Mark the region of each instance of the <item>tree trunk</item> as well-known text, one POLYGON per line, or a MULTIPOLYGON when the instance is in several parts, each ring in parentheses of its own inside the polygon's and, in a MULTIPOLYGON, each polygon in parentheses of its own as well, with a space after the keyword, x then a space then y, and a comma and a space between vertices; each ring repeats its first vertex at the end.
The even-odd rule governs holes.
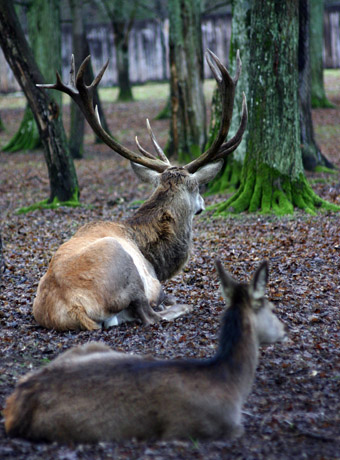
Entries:
POLYGON ((309 0, 300 0, 299 5, 299 50, 298 54, 299 76, 300 119, 301 141, 302 156, 304 168, 308 170, 314 170, 318 167, 323 167, 334 168, 334 166, 324 157, 314 139, 314 134, 311 107, 310 61, 310 34, 309 21, 310 15, 309 0))
POLYGON ((323 29, 324 11, 324 0, 310 0, 310 38, 311 80, 311 103, 313 108, 317 108, 321 107, 326 108, 331 108, 335 106, 328 101, 325 93, 323 75, 323 54, 322 56, 323 49, 324 33, 323 29))
POLYGON ((254 0, 251 13, 251 24, 249 74, 249 112, 247 152, 242 171, 241 184, 235 195, 217 207, 216 212, 221 215, 226 212, 259 211, 266 213, 291 214, 296 206, 310 213, 315 213, 317 206, 329 209, 337 209, 337 207, 317 197, 309 185, 304 175, 300 145, 299 104, 298 97, 298 49, 299 27, 299 0, 254 0))
MULTIPOLYGON (((75 62, 76 69, 78 69, 80 65, 86 56, 85 41, 85 34, 83 18, 81 5, 79 4, 79 0, 69 0, 69 2, 72 20, 72 46, 75 62)), ((69 146, 72 157, 78 159, 83 157, 83 147, 85 123, 84 115, 78 106, 74 101, 71 101, 71 109, 70 116, 71 120, 70 125, 69 146)), ((86 83, 90 85, 90 82, 86 83)))
POLYGON ((170 156, 176 154, 180 161, 186 162, 198 156, 204 148, 206 140, 205 131, 206 118, 203 88, 203 59, 200 14, 200 0, 170 0, 169 5, 170 33, 169 38, 170 68, 171 76, 170 89, 172 110, 170 126, 170 139, 167 152, 170 156))
POLYGON ((117 100, 120 101, 132 101, 133 99, 132 88, 129 76, 129 37, 130 33, 138 7, 138 0, 134 0, 129 2, 122 2, 118 0, 100 0, 105 12, 110 19, 113 30, 114 38, 114 43, 116 55, 116 63, 118 78, 118 82, 119 92, 117 100))
POLYGON ((134 100, 133 99, 132 89, 129 76, 129 52, 128 45, 129 31, 127 31, 127 27, 129 27, 125 22, 119 21, 112 19, 112 24, 114 35, 114 41, 116 53, 116 62, 117 66, 118 80, 119 92, 117 100, 123 102, 134 100))
MULTIPOLYGON (((35 59, 41 72, 47 81, 52 81, 55 77, 55 70, 61 71, 61 48, 60 17, 59 2, 55 0, 33 0, 27 4, 27 14, 28 34, 31 47, 35 59)), ((31 150, 39 147, 41 144, 38 128, 34 120, 34 116, 27 104, 23 119, 17 132, 9 142, 3 149, 4 151, 13 152, 20 150, 31 150)), ((54 91, 53 97, 61 107, 61 95, 54 91)))
MULTIPOLYGON (((90 54, 90 49, 86 34, 86 26, 81 0, 69 0, 72 19, 72 31, 73 51, 76 69, 78 69, 83 60, 90 54)), ((78 105, 71 101, 71 121, 69 141, 69 146, 71 154, 73 158, 82 158, 83 154, 83 148, 85 124, 85 118, 78 105)), ((99 96, 98 90, 95 86, 93 98, 95 107, 97 105, 101 124, 106 132, 109 132, 109 130, 106 119, 99 96)), ((91 62, 89 62, 85 70, 85 81, 89 84, 95 79, 91 62)), ((96 142, 103 142, 96 135, 96 142)))
POLYGON ((0 131, 3 131, 5 128, 1 117, 1 113, 0 115, 0 131))
POLYGON ((16 78, 27 98, 37 123, 44 148, 45 159, 48 169, 50 184, 50 198, 40 206, 61 203, 78 205, 78 186, 76 174, 71 156, 70 156, 63 127, 59 115, 59 107, 53 99, 43 90, 36 87, 36 83, 43 83, 44 81, 25 38, 11 2, 0 0, 0 44, 7 60, 16 78))
MULTIPOLYGON (((250 25, 251 10, 249 0, 233 0, 232 5, 232 31, 230 48, 229 53, 229 64, 231 76, 235 71, 236 53, 239 49, 242 63, 242 71, 238 82, 234 105, 233 115, 229 135, 231 137, 235 134, 238 128, 240 120, 242 104, 242 93, 249 94, 248 74, 249 70, 250 25)), ((248 133, 247 129, 240 145, 232 155, 228 156, 221 172, 213 182, 209 186, 209 193, 220 193, 227 190, 235 190, 240 186, 242 166, 245 158, 248 133)), ((211 145, 219 129, 221 117, 221 100, 217 87, 214 91, 212 106, 212 113, 209 131, 209 137, 207 146, 211 145)))

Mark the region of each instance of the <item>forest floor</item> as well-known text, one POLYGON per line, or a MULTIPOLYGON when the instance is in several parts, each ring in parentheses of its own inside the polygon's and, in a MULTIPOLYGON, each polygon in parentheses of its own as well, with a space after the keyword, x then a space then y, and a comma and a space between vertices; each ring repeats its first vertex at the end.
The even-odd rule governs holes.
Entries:
MULTIPOLYGON (((0 415, 0 459, 59 460, 94 459, 184 459, 340 459, 340 331, 339 301, 340 269, 340 213, 327 213, 311 216, 299 211, 292 216, 281 217, 243 214, 215 220, 207 213, 195 218, 193 253, 184 271, 165 284, 166 291, 174 294, 180 302, 194 305, 193 312, 172 322, 149 326, 133 323, 95 332, 71 332, 63 333, 45 329, 37 325, 32 315, 32 305, 39 280, 46 270, 51 257, 61 243, 70 237, 84 223, 95 220, 120 220, 134 212, 137 200, 145 199, 150 192, 149 187, 138 182, 125 161, 102 145, 94 144, 92 132, 87 126, 85 158, 76 162, 83 207, 39 211, 18 215, 16 209, 39 201, 49 196, 49 184, 42 152, 0 153, 0 214, 6 269, 0 281, 0 411, 4 408, 6 398, 12 391, 18 379, 29 371, 40 367, 72 346, 94 340, 104 342, 116 350, 153 355, 163 359, 208 357, 214 354, 224 305, 218 290, 218 282, 213 263, 215 256, 219 256, 227 269, 237 280, 247 280, 263 258, 270 261, 268 296, 274 303, 277 313, 289 330, 289 342, 261 348, 260 360, 251 394, 244 408, 245 435, 234 441, 200 441, 196 440, 106 443, 76 445, 37 443, 7 438, 0 415)), ((144 120, 147 116, 152 120, 163 106, 163 98, 123 104, 104 104, 112 132, 127 146, 132 147, 136 133, 143 145, 148 145, 144 120)), ((313 114, 317 140, 324 154, 340 169, 340 101, 339 80, 330 75, 326 82, 330 98, 338 107, 331 110, 315 110, 313 114)), ((325 199, 340 205, 340 176, 336 174, 308 173, 308 177, 315 191, 325 199)), ((2 146, 14 134, 22 118, 22 108, 4 108, 0 112, 7 131, 0 133, 2 146)), ((162 146, 166 141, 168 122, 155 120, 151 124, 162 146)), ((222 199, 215 196, 205 198, 208 205, 222 199)))

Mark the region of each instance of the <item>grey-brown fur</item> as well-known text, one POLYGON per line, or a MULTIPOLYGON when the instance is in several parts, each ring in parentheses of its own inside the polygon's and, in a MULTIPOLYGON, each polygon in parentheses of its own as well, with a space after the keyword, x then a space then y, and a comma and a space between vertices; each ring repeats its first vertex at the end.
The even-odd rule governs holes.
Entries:
POLYGON ((137 318, 148 324, 163 320, 171 320, 191 310, 190 306, 176 304, 156 313, 155 308, 163 302, 169 304, 168 298, 164 296, 160 282, 170 278, 179 272, 188 259, 192 240, 192 217, 204 209, 204 202, 199 193, 199 185, 212 179, 220 169, 222 163, 216 162, 205 166, 192 175, 181 167, 171 167, 162 173, 158 173, 134 164, 134 170, 141 179, 152 183, 156 189, 151 196, 132 217, 122 223, 104 222, 96 222, 82 226, 73 237, 61 246, 53 257, 46 273, 40 281, 33 307, 33 313, 37 322, 43 326, 59 330, 80 329, 91 330, 114 325, 137 318))
POLYGON ((125 225, 102 223, 83 227, 73 238, 61 246, 53 258, 46 273, 40 281, 33 307, 33 313, 37 322, 43 326, 60 330, 79 329, 95 330, 102 326, 107 327, 138 317, 147 325, 164 319, 171 320, 191 310, 188 306, 176 304, 163 294, 160 282, 170 278, 178 272, 187 261, 191 245, 193 216, 204 209, 204 202, 198 191, 199 185, 211 181, 221 168, 224 159, 234 151, 240 143, 247 124, 247 110, 245 94, 243 98, 241 120, 238 130, 231 139, 226 140, 232 117, 235 90, 241 70, 241 60, 237 51, 235 76, 231 77, 217 56, 208 50, 206 55, 208 64, 216 80, 221 96, 221 122, 215 138, 206 151, 183 167, 172 166, 157 141, 147 119, 147 127, 156 155, 146 150, 136 141, 139 154, 123 146, 102 127, 93 99, 93 88, 98 85, 108 64, 104 65, 89 86, 84 81, 85 69, 90 57, 85 58, 76 73, 73 55, 71 60, 70 81, 64 85, 58 73, 56 84, 37 85, 49 89, 55 89, 67 94, 78 104, 96 135, 112 149, 130 161, 138 177, 155 185, 155 193, 125 225), (162 303, 174 305, 158 313, 153 309, 162 303))
POLYGON ((236 283, 225 271, 219 261, 216 265, 220 277, 223 294, 229 307, 224 316, 218 350, 213 358, 205 360, 159 361, 151 358, 114 352, 104 345, 96 343, 74 348, 62 355, 45 367, 24 377, 7 401, 4 413, 6 430, 9 435, 38 440, 73 442, 92 442, 129 439, 220 438, 232 438, 242 433, 241 413, 242 405, 251 390, 258 358, 258 346, 264 342, 273 342, 284 339, 284 327, 271 310, 271 305, 264 296, 268 265, 262 264, 248 285, 236 283))

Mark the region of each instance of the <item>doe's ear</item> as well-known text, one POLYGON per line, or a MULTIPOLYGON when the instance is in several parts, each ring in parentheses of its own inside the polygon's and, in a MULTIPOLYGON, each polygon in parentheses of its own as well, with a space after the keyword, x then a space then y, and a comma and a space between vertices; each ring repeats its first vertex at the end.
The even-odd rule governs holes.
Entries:
POLYGON ((222 264, 220 260, 219 258, 215 259, 215 266, 220 280, 221 286, 221 290, 227 307, 231 306, 231 300, 234 289, 237 284, 237 282, 227 273, 222 264))
POLYGON ((251 282, 252 292, 253 290, 252 294, 255 300, 256 299, 263 298, 265 295, 266 287, 268 280, 268 262, 264 260, 256 271, 251 282))
POLYGON ((202 167, 196 172, 193 175, 196 179, 199 185, 201 185, 210 182, 218 173, 221 169, 223 164, 223 160, 219 160, 212 163, 210 163, 202 167))
POLYGON ((144 166, 138 164, 133 162, 130 162, 132 168, 137 177, 142 181, 154 185, 158 185, 159 181, 159 178, 161 174, 144 166))

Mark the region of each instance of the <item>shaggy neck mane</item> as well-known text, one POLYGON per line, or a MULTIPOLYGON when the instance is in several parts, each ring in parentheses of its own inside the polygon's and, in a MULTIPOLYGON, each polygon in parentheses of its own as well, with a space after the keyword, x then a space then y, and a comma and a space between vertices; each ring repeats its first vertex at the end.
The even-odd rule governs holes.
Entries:
POLYGON ((157 276, 160 281, 168 279, 175 275, 187 261, 191 245, 192 220, 189 214, 186 204, 174 200, 178 193, 178 188, 170 182, 165 184, 157 189, 152 195, 137 211, 135 215, 125 221, 133 238, 144 256, 154 267, 157 276))

